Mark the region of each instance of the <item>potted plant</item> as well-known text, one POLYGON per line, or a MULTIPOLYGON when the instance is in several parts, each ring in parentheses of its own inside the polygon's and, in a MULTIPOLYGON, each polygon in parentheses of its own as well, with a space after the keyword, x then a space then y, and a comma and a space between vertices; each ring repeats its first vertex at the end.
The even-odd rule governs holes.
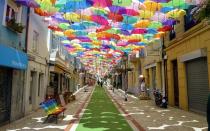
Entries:
POLYGON ((24 28, 25 27, 21 24, 23 23, 17 23, 15 19, 13 18, 9 20, 8 19, 7 26, 7 27, 16 32, 21 33, 22 33, 22 32, 24 28))
POLYGON ((208 18, 210 17, 210 0, 206 0, 204 3, 197 7, 195 7, 195 9, 190 13, 192 13, 194 18, 196 21, 197 22, 201 22, 203 19, 208 18))

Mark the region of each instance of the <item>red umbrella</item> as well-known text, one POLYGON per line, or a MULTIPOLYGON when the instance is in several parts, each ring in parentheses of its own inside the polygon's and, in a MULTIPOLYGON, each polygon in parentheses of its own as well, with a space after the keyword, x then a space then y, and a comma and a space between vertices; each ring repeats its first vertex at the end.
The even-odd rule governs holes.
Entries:
POLYGON ((54 31, 62 31, 62 29, 56 26, 48 26, 48 28, 54 31))
POLYGON ((108 30, 112 28, 110 25, 107 25, 103 26, 102 24, 101 28, 97 29, 96 28, 96 32, 100 32, 108 30))
POLYGON ((109 12, 108 17, 110 19, 117 22, 122 22, 123 20, 123 16, 115 13, 109 12))
POLYGON ((162 31, 163 32, 169 31, 173 29, 171 26, 165 25, 167 26, 163 26, 163 27, 158 29, 158 31, 162 31))

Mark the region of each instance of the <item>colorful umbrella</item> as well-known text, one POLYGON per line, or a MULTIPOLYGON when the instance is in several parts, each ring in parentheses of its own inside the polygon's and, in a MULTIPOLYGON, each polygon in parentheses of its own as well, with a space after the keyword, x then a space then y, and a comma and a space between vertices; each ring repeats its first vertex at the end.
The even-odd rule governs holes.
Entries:
POLYGON ((19 4, 29 7, 34 8, 38 8, 41 6, 34 0, 15 0, 16 3, 19 4))

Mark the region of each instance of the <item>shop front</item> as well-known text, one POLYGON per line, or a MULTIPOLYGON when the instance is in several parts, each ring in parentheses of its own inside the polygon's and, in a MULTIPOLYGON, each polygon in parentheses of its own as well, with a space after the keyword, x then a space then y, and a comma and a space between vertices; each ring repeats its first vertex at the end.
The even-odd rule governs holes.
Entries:
POLYGON ((22 90, 24 85, 22 80, 24 79, 24 75, 21 75, 18 79, 20 80, 17 80, 17 76, 19 76, 19 74, 24 74, 24 70, 27 68, 28 60, 27 55, 24 53, 9 47, 0 44, 0 125, 1 125, 17 118, 21 116, 23 109, 23 90, 22 90), (16 102, 18 98, 18 103, 14 103, 16 102), (18 96, 17 94, 22 94, 18 96))

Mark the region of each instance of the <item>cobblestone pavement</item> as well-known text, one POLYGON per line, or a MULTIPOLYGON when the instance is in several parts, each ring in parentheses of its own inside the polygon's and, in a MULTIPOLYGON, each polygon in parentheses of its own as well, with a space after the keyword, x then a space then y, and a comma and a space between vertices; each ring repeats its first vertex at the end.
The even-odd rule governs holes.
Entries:
POLYGON ((55 121, 50 122, 50 121, 44 124, 43 123, 46 117, 46 113, 41 109, 28 115, 21 119, 6 125, 2 127, 0 127, 0 131, 33 131, 37 130, 46 131, 57 131, 66 129, 69 124, 69 122, 75 119, 74 114, 80 110, 82 104, 86 103, 88 96, 90 96, 91 93, 93 89, 93 87, 88 87, 88 92, 84 92, 84 91, 82 88, 76 95, 76 99, 75 101, 70 103, 67 105, 66 106, 67 110, 65 112, 65 116, 63 119, 61 115, 58 121, 58 124, 55 124, 55 121))
POLYGON ((113 94, 112 90, 108 90, 108 92, 112 98, 115 103, 118 103, 126 113, 122 115, 127 116, 131 116, 130 120, 131 119, 133 119, 138 123, 145 129, 143 130, 153 130, 178 131, 207 131, 207 126, 206 117, 201 115, 179 109, 178 108, 170 107, 166 109, 163 109, 156 106, 155 105, 154 101, 150 100, 139 100, 138 98, 131 96, 129 96, 128 101, 124 101, 124 94, 122 90, 115 90, 113 94))

